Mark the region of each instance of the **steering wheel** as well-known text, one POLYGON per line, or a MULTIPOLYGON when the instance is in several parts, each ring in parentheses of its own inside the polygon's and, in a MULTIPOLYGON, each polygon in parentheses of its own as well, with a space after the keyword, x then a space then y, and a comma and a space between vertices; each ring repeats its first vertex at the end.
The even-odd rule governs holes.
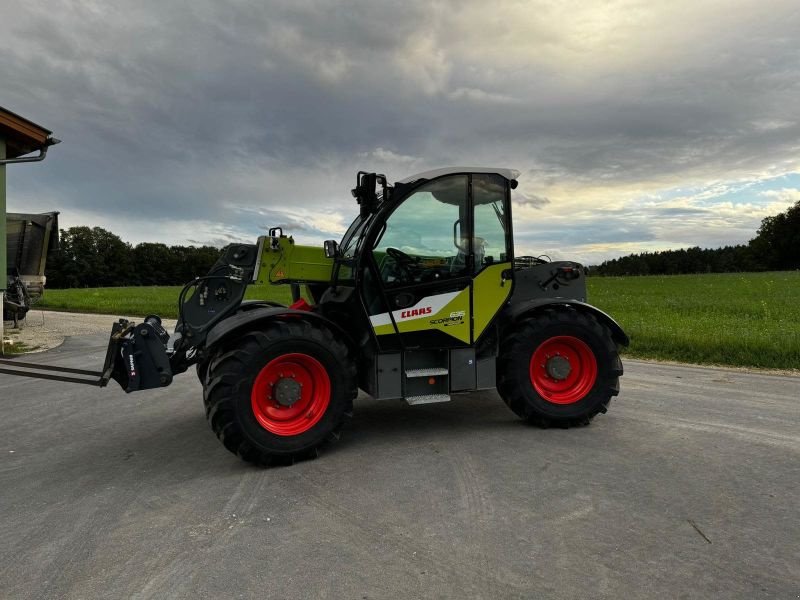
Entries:
POLYGON ((386 250, 386 254, 390 257, 396 262, 401 265, 406 266, 418 263, 420 259, 412 257, 398 249, 389 246, 386 250))
POLYGON ((386 248, 386 254, 395 262, 397 273, 405 282, 409 283, 413 282, 417 270, 416 268, 419 262, 419 259, 411 256, 398 249, 392 247, 386 248))

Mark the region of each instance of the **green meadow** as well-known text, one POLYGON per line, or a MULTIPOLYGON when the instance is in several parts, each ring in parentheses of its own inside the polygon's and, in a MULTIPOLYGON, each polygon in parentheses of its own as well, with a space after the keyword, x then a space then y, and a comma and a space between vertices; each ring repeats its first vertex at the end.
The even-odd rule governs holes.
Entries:
MULTIPOLYGON (((631 346, 624 352, 627 356, 684 362, 780 369, 800 369, 800 272, 770 272, 764 273, 589 278, 589 301, 614 317, 632 338, 631 346)), ((141 287, 47 290, 39 307, 54 310, 141 316, 154 313, 171 319, 177 316, 177 297, 181 287, 141 287)), ((270 287, 270 299, 287 304, 291 302, 288 285, 270 287)))
MULTIPOLYGON (((48 289, 36 308, 63 311, 106 314, 125 316, 145 316, 153 313, 165 318, 177 318, 177 301, 183 286, 149 286, 147 287, 136 287, 48 289)), ((290 286, 269 286, 250 289, 246 295, 246 299, 266 299, 286 304, 292 304, 290 286), (265 298, 258 293, 265 289, 269 290, 269 297, 265 298)))
POLYGON ((615 317, 631 337, 632 343, 626 354, 630 356, 697 363, 784 369, 800 369, 800 272, 743 273, 663 276, 589 278, 589 301, 615 317))

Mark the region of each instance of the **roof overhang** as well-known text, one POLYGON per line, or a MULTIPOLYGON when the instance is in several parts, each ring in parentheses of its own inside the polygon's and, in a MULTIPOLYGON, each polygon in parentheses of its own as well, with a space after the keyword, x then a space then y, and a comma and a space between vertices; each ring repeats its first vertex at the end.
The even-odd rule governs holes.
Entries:
POLYGON ((471 173, 486 174, 496 174, 501 176, 510 181, 518 179, 520 175, 520 171, 514 169, 485 167, 445 167, 424 172, 406 177, 395 182, 401 184, 405 184, 424 179, 432 179, 443 176, 453 174, 471 173))
POLYGON ((0 106, 0 137, 6 141, 6 159, 13 159, 47 147, 51 143, 49 140, 52 132, 0 106))

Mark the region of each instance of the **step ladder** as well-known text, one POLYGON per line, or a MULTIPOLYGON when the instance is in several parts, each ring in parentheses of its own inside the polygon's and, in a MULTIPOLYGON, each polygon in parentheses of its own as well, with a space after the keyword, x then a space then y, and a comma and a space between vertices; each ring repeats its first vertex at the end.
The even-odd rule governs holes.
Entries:
POLYGON ((405 400, 410 405, 415 405, 446 402, 451 399, 449 392, 449 356, 447 350, 414 350, 405 352, 404 359, 405 366, 404 379, 405 400))

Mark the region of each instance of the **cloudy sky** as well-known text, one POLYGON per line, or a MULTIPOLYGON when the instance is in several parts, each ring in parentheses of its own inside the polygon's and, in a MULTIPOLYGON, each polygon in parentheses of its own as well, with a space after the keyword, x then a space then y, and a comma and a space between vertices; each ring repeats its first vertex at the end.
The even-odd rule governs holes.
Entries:
POLYGON ((443 1, 438 0, 305 2, 300 0, 84 1, 0 0, 0 104, 53 130, 64 143, 52 150, 45 163, 8 167, 9 210, 61 210, 63 225, 102 225, 132 242, 214 243, 252 239, 279 224, 307 244, 340 235, 357 208, 349 193, 357 170, 377 170, 394 179, 447 164, 516 167, 522 174, 514 201, 518 252, 576 258, 588 263, 631 252, 698 245, 709 247, 748 241, 764 216, 782 211, 800 198, 800 6, 797 1, 632 0, 603 2, 443 1))

